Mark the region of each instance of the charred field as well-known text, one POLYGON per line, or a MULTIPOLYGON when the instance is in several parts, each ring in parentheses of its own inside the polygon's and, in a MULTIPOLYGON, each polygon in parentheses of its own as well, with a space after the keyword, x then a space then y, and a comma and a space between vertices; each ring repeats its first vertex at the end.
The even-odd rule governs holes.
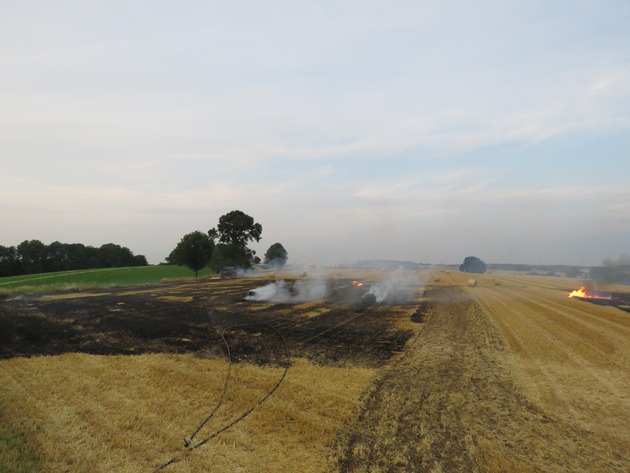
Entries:
POLYGON ((575 296, 574 298, 578 300, 591 303, 596 305, 607 306, 611 306, 630 313, 630 294, 610 292, 612 293, 606 293, 606 297, 583 297, 575 296))
POLYGON ((203 279, 120 288, 61 292, 5 298, 0 304, 0 471, 66 471, 70 472, 153 471, 191 472, 206 471, 325 471, 328 467, 335 438, 341 427, 352 422, 377 371, 400 353, 421 325, 425 307, 419 278, 393 291, 391 300, 368 306, 360 304, 370 285, 353 285, 353 278, 325 278, 325 296, 303 301, 299 288, 303 289, 306 279, 284 277, 282 284, 289 301, 244 301, 250 291, 280 283, 269 278, 203 279), (189 450, 181 438, 191 439, 198 432, 189 450))
MULTIPOLYGON (((412 304, 417 288, 400 288, 396 306, 387 303, 366 307, 360 303, 369 288, 353 285, 351 279, 333 279, 326 281, 326 298, 316 301, 292 300, 281 303, 243 300, 246 293, 274 282, 262 278, 189 281, 157 284, 148 286, 104 289, 89 291, 19 296, 5 299, 0 305, 0 357, 7 358, 18 356, 56 355, 67 353, 82 353, 100 355, 126 355, 156 353, 211 355, 225 345, 220 334, 226 333, 234 359, 265 363, 260 354, 266 351, 261 345, 268 339, 277 344, 277 336, 260 337, 274 330, 284 338, 292 354, 320 364, 341 364, 349 362, 366 366, 379 366, 402 348, 413 333, 401 318, 401 304, 412 304)), ((414 306, 409 313, 402 309, 408 321, 421 321, 421 316, 414 306)), ((301 279, 282 280, 290 291, 301 279)))

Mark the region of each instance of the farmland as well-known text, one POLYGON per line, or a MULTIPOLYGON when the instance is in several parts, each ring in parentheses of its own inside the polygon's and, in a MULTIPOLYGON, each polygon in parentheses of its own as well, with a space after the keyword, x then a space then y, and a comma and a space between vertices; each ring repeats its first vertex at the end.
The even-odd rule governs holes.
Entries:
MULTIPOLYGON (((6 277, 0 278, 0 295, 30 293, 34 292, 64 290, 71 288, 82 288, 127 285, 136 285, 162 281, 168 279, 192 277, 193 273, 188 269, 182 266, 165 265, 149 266, 118 268, 91 269, 6 277)), ((201 276, 206 276, 211 271, 207 268, 199 272, 201 276)))
MULTIPOLYGON (((576 280, 504 274, 479 275, 477 287, 466 287, 467 275, 454 272, 407 273, 392 290, 399 296, 373 306, 361 305, 362 296, 377 282, 389 278, 389 273, 339 271, 326 276, 327 296, 314 301, 243 301, 243 295, 270 282, 267 278, 171 281, 132 287, 86 288, 8 297, 0 305, 0 466, 9 471, 154 471, 174 459, 162 472, 235 471, 626 471, 630 469, 630 314, 619 309, 566 298, 576 280), (210 439, 196 449, 186 449, 183 442, 209 417, 192 443, 210 439), (251 409, 251 413, 225 431, 215 434, 251 409)), ((294 286, 302 278, 288 274, 285 279, 294 286)))

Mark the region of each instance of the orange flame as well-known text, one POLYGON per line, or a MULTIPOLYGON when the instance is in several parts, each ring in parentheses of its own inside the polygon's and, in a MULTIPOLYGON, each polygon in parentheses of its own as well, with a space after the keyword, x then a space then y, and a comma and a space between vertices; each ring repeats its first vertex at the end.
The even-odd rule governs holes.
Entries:
POLYGON ((584 298, 605 299, 609 299, 613 298, 609 296, 604 296, 589 294, 584 287, 580 287, 580 289, 576 290, 574 290, 570 293, 568 297, 571 298, 575 297, 584 298))
POLYGON ((353 286, 357 286, 358 287, 363 286, 363 283, 359 281, 355 280, 353 280, 352 283, 353 286))
POLYGON ((580 289, 576 290, 574 290, 570 293, 568 297, 570 298, 577 297, 589 297, 586 292, 585 288, 584 287, 580 287, 580 289))

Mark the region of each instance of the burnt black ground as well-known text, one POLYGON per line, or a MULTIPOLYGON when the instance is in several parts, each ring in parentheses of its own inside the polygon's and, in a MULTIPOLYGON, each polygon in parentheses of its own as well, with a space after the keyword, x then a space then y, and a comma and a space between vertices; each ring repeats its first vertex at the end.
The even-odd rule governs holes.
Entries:
MULTIPOLYGON (((202 356, 225 356, 226 350, 221 334, 225 333, 233 359, 267 362, 271 353, 278 353, 277 345, 285 340, 292 355, 305 357, 316 363, 342 365, 348 362, 365 366, 380 366, 403 347, 413 332, 396 327, 401 313, 392 305, 363 306, 359 303, 368 289, 353 287, 350 280, 330 280, 330 295, 327 300, 305 305, 300 303, 282 304, 242 301, 246 292, 269 282, 261 279, 201 280, 167 283, 146 286, 90 290, 81 292, 32 295, 0 299, 0 356, 4 358, 18 356, 55 355, 72 352, 106 355, 153 353, 196 353, 202 356)), ((414 296, 420 288, 407 289, 407 296, 414 296)), ((413 297, 404 297, 402 304, 413 304, 413 297)), ((421 322, 421 314, 414 313, 411 321, 421 322)))
POLYGON ((592 303, 596 305, 611 306, 618 308, 627 312, 630 312, 630 294, 618 293, 606 293, 605 296, 610 298, 593 298, 591 297, 585 298, 574 296, 574 298, 582 301, 592 303))

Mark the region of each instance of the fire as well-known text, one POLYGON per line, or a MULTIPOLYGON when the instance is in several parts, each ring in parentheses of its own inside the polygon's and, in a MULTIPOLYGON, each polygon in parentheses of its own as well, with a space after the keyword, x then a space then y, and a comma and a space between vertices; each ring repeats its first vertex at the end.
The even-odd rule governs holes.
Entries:
POLYGON ((355 280, 353 280, 352 283, 353 286, 359 287, 363 286, 363 283, 359 281, 355 280))
POLYGON ((588 297, 584 287, 580 287, 580 289, 576 290, 574 290, 570 293, 568 297, 570 298, 577 297, 588 297))
POLYGON ((591 294, 588 293, 584 287, 580 287, 580 289, 576 290, 574 290, 570 293, 568 297, 571 298, 576 297, 583 298, 604 299, 611 299, 611 297, 609 296, 603 296, 591 294))

